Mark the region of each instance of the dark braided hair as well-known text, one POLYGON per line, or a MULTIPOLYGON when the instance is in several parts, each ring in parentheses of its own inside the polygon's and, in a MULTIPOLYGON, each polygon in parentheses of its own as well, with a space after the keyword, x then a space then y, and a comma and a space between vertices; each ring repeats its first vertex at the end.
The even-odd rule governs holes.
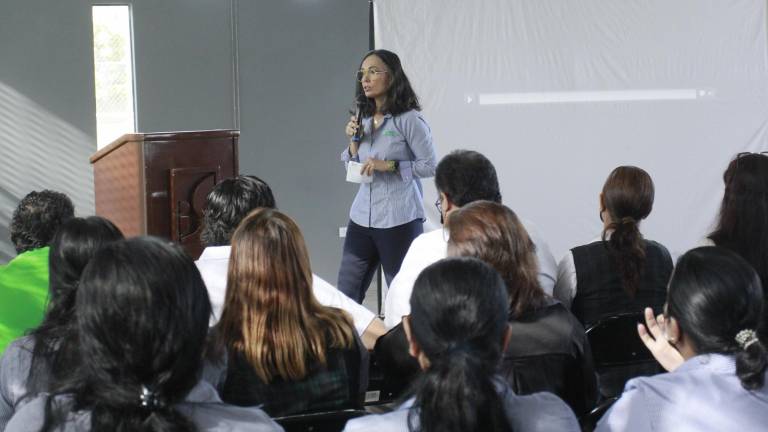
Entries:
POLYGON ((637 167, 629 166, 620 166, 612 171, 605 182, 602 192, 602 202, 611 219, 611 223, 604 230, 602 236, 620 272, 624 289, 630 297, 634 298, 638 289, 646 258, 644 239, 639 230, 639 223, 649 215, 652 209, 654 198, 654 184, 647 172, 637 167), (606 239, 610 232, 610 240, 606 239))

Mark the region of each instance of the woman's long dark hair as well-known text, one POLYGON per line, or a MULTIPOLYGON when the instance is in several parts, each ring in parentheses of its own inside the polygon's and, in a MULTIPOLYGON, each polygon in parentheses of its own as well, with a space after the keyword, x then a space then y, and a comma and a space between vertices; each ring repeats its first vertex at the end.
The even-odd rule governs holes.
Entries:
POLYGON ((518 318, 528 312, 542 307, 547 297, 539 284, 538 277, 539 267, 535 252, 535 246, 527 232, 515 213, 503 204, 487 201, 475 201, 454 211, 449 217, 447 226, 449 231, 448 256, 467 256, 477 258, 491 265, 502 277, 507 287, 510 304, 510 318, 518 318))
POLYGON ((740 155, 730 163, 724 174, 725 190, 716 229, 708 236, 716 245, 730 249, 746 259, 755 269, 760 277, 764 288, 768 282, 768 156, 761 154, 740 155))
POLYGON ((678 260, 669 285, 667 305, 667 315, 677 321, 683 334, 691 340, 697 354, 715 353, 736 354, 736 373, 745 389, 754 390, 763 386, 768 357, 765 344, 764 325, 762 321, 763 290, 758 275, 748 262, 732 251, 718 247, 700 247, 687 252, 678 260), (758 339, 744 348, 737 343, 736 337, 742 330, 755 331, 758 339))
MULTIPOLYGON (((83 272, 76 302, 78 335, 82 362, 75 377, 57 390, 74 395, 74 410, 85 410, 91 412, 91 431, 195 431, 196 426, 173 407, 182 401, 198 381, 202 364, 202 356, 211 308, 206 288, 192 259, 180 248, 158 239, 145 237, 126 240, 107 245, 97 252, 83 272)), ((46 413, 46 428, 55 425, 65 413, 50 412, 51 403, 46 413)))
MULTIPOLYGON (((398 115, 411 110, 421 111, 421 107, 418 98, 411 85, 402 67, 399 57, 394 53, 387 50, 380 49, 368 52, 361 61, 361 67, 364 60, 373 55, 377 56, 388 68, 388 78, 390 83, 386 97, 386 104, 383 108, 382 112, 394 115, 398 115)), ((358 81, 355 90, 356 102, 364 117, 370 117, 374 115, 376 111, 376 105, 374 100, 366 97, 363 90, 362 83, 358 81)))
POLYGON ((512 431, 494 377, 502 352, 502 342, 507 330, 508 299, 504 282, 495 270, 483 262, 473 258, 448 258, 427 267, 416 280, 411 300, 411 312, 409 323, 412 337, 431 363, 415 386, 415 409, 410 410, 408 422, 410 431, 435 432, 512 431))
POLYGON ((620 166, 613 170, 608 177, 603 187, 602 194, 603 204, 611 219, 611 223, 604 229, 602 237, 614 259, 621 276, 623 286, 628 295, 633 298, 638 290, 646 259, 644 239, 639 230, 639 223, 649 215, 652 209, 654 198, 654 184, 648 173, 640 168, 631 166, 620 166), (610 232, 610 240, 606 239, 610 232))
POLYGON ((28 394, 33 395, 47 391, 50 384, 49 380, 57 381, 74 368, 76 360, 75 301, 81 274, 88 263, 100 247, 123 238, 122 233, 113 223, 103 217, 94 216, 86 218, 73 218, 64 223, 55 234, 51 243, 49 255, 49 299, 48 308, 42 323, 28 334, 35 340, 27 383, 28 394))

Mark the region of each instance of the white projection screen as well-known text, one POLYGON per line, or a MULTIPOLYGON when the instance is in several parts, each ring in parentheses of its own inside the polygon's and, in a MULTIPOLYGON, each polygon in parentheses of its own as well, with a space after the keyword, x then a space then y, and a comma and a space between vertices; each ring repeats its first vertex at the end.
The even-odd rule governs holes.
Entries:
MULTIPOLYGON (((493 161, 499 174, 504 203, 536 227, 559 260, 568 249, 596 238, 602 229, 598 214, 598 195, 609 172, 618 165, 635 165, 649 171, 657 187, 653 213, 640 227, 646 237, 667 245, 674 257, 697 245, 713 227, 723 193, 722 175, 729 161, 739 152, 765 150, 768 125, 768 78, 765 0, 416 0, 374 0, 375 46, 399 53, 404 67, 422 102, 424 115, 430 124, 439 157, 459 148, 479 150, 493 161)), ((424 182, 431 228, 436 226, 435 193, 432 179, 424 182)))

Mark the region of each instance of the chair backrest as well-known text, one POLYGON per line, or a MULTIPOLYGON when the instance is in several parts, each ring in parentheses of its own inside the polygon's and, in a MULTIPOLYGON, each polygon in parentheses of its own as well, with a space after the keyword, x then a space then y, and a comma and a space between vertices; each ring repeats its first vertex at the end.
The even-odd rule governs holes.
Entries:
POLYGON ((380 395, 376 401, 368 400, 366 402, 383 403, 388 403, 400 398, 420 373, 419 363, 409 354, 409 346, 402 323, 400 323, 378 339, 371 357, 371 371, 369 377, 369 392, 378 391, 380 395))
POLYGON ((592 366, 585 370, 583 360, 564 353, 550 353, 521 357, 514 357, 504 356, 498 372, 518 395, 526 395, 544 391, 553 393, 569 405, 577 416, 585 414, 595 406, 597 395, 597 384, 592 366))
POLYGON ((346 409, 346 410, 323 412, 301 414, 275 418, 274 420, 284 428, 286 432, 338 432, 343 430, 348 420, 354 418, 363 416, 369 414, 362 410, 346 409))
POLYGON ((583 432, 592 432, 596 428, 597 424, 602 417, 608 410, 620 397, 616 396, 605 400, 592 410, 586 415, 580 421, 583 432))
POLYGON ((586 332, 592 351, 595 368, 599 368, 655 362, 655 360, 650 352, 644 345, 637 332, 637 325, 645 320, 642 313, 625 313, 604 318, 587 328, 586 332))

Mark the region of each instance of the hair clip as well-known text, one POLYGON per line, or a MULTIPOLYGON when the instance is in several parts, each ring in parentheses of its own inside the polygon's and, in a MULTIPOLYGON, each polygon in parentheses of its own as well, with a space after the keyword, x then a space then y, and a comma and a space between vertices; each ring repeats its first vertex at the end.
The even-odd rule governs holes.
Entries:
POLYGON ((739 331, 735 337, 736 342, 742 350, 746 350, 749 346, 759 341, 759 340, 755 331, 751 329, 744 329, 739 331))
POLYGON ((142 407, 152 410, 159 408, 161 408, 165 405, 157 394, 157 393, 142 385, 141 390, 140 399, 140 403, 142 407))

